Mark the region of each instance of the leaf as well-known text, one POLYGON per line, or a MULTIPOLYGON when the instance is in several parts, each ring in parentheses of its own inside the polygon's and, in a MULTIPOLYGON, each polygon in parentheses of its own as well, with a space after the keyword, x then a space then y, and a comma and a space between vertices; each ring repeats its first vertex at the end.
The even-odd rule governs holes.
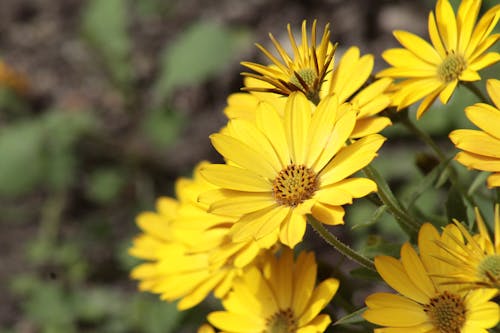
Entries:
POLYGON ((419 182, 417 187, 411 192, 407 200, 408 204, 407 210, 410 210, 415 204, 418 198, 430 188, 434 186, 441 186, 440 180, 444 171, 445 171, 451 160, 450 158, 445 161, 441 162, 440 164, 435 167, 419 182))
POLYGON ((245 31, 237 33, 227 28, 212 22, 196 22, 180 35, 179 35, 175 41, 165 48, 161 56, 161 69, 159 77, 155 85, 155 100, 160 102, 169 97, 172 92, 176 88, 196 83, 200 83, 217 73, 227 66, 231 59, 235 50, 248 41, 248 35, 245 31))
POLYGON ((123 88, 129 85, 133 75, 131 68, 129 59, 131 44, 127 31, 128 18, 126 10, 126 0, 90 0, 84 9, 83 16, 82 28, 84 35, 88 41, 97 51, 102 57, 113 78, 114 82, 123 88))
POLYGON ((113 168, 101 168, 94 171, 90 174, 88 184, 86 189, 88 197, 92 200, 96 202, 105 204, 111 202, 117 195, 124 184, 124 178, 119 169, 113 168))
POLYGON ((366 321, 365 320, 361 315, 363 314, 366 309, 366 307, 364 307, 341 318, 336 321, 331 325, 334 326, 339 325, 352 324, 362 322, 366 321))
POLYGON ((184 127, 186 120, 184 116, 177 112, 166 110, 150 110, 147 114, 144 119, 141 127, 147 138, 148 138, 156 145, 160 147, 165 147, 171 145, 180 136, 180 132, 184 127))
POLYGON ((43 170, 43 135, 42 128, 38 122, 31 122, 27 123, 15 124, 1 130, 0 135, 0 195, 12 196, 16 196, 24 194, 30 191, 41 182, 44 175, 43 170))
POLYGON ((459 191, 452 187, 450 190, 445 204, 446 212, 449 222, 452 222, 453 218, 459 221, 467 221, 467 210, 461 195, 459 191))

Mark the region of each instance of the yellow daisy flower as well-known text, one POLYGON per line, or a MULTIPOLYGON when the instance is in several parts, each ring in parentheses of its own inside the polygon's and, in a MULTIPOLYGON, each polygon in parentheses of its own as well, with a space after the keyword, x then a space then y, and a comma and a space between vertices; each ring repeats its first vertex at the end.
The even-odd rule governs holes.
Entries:
POLYGON ((476 24, 476 20, 481 6, 481 0, 463 0, 460 5, 456 16, 448 0, 438 0, 435 12, 429 13, 428 28, 432 45, 418 36, 405 31, 395 31, 394 35, 404 48, 389 49, 382 54, 383 58, 392 66, 378 73, 377 77, 387 77, 404 79, 395 84, 394 103, 400 109, 407 107, 423 99, 417 111, 417 118, 421 117, 438 96, 442 103, 446 104, 460 81, 474 81, 481 80, 478 71, 492 65, 500 60, 500 54, 495 52, 485 52, 500 38, 500 34, 491 34, 500 17, 500 5, 495 6, 486 12, 476 24))
POLYGON ((477 126, 482 130, 476 130, 462 129, 451 132, 449 136, 456 147, 463 150, 456 155, 455 159, 462 164, 472 169, 494 172, 487 179, 488 187, 500 187, 500 80, 491 79, 487 81, 487 89, 490 97, 496 107, 483 103, 479 103, 466 108, 465 112, 468 118, 477 126))
POLYGON ((319 45, 316 44, 316 20, 313 21, 310 44, 308 38, 306 22, 305 19, 302 24, 302 40, 300 46, 297 45, 295 38, 291 30, 290 24, 287 25, 288 34, 294 55, 292 59, 272 34, 268 34, 271 40, 282 60, 280 60, 262 46, 260 44, 256 44, 263 54, 273 62, 274 66, 265 66, 260 64, 249 62, 242 62, 241 64, 258 73, 241 73, 246 76, 253 77, 268 84, 261 87, 248 87, 243 89, 255 91, 271 92, 287 96, 296 91, 300 91, 316 104, 318 103, 320 98, 319 94, 321 86, 330 64, 332 62, 336 46, 332 46, 329 41, 330 35, 329 24, 326 25, 319 45))
POLYGON ((500 206, 496 204, 495 211, 495 238, 493 242, 478 209, 476 208, 476 217, 479 233, 473 236, 457 221, 455 221, 456 227, 452 226, 443 232, 450 233, 449 238, 455 241, 451 246, 438 241, 438 245, 444 249, 447 253, 436 257, 449 264, 451 272, 445 276, 441 276, 446 284, 455 284, 464 289, 491 288, 500 289, 500 206))
POLYGON ((142 212, 137 218, 137 223, 143 232, 133 240, 133 245, 129 251, 131 255, 147 261, 132 269, 131 277, 140 281, 138 289, 159 294, 163 300, 172 301, 179 299, 178 308, 182 310, 195 306, 204 299, 212 290, 217 298, 221 298, 228 292, 234 277, 242 273, 243 268, 257 257, 262 248, 268 248, 274 245, 275 236, 255 241, 234 243, 230 238, 229 231, 234 218, 207 213, 207 207, 197 201, 199 194, 215 188, 200 177, 197 168, 194 179, 178 179, 176 186, 178 200, 170 198, 159 198, 157 204, 157 212, 142 212))
POLYGON ((432 271, 436 271, 443 275, 447 274, 449 265, 434 257, 446 252, 438 246, 436 241, 451 245, 455 243, 446 231, 441 237, 436 229, 431 224, 427 223, 420 228, 418 243, 420 254, 419 256, 409 243, 405 243, 401 249, 401 259, 385 256, 376 256, 375 261, 376 269, 388 285, 398 292, 398 294, 384 293, 376 293, 368 296, 365 302, 368 308, 362 316, 368 321, 385 327, 374 330, 375 332, 384 333, 434 332, 439 333, 487 333, 487 329, 495 326, 499 320, 499 305, 489 300, 495 295, 496 290, 484 289, 469 291, 463 291, 452 285, 444 285, 439 283, 439 278, 428 274, 432 271))
MULTIPOLYGON (((350 137, 359 138, 371 134, 377 133, 392 123, 389 118, 377 115, 392 103, 387 90, 393 81, 388 78, 383 78, 363 87, 371 75, 374 64, 374 57, 370 54, 360 56, 359 48, 351 47, 345 52, 336 66, 331 62, 330 66, 320 87, 319 96, 321 100, 332 94, 338 95, 339 103, 349 102, 356 112, 356 125, 350 137)), ((282 96, 265 90, 271 85, 253 77, 245 77, 243 90, 247 90, 251 93, 233 93, 228 98, 228 104, 224 112, 229 119, 240 118, 254 120, 257 107, 260 102, 264 101, 271 104, 278 110, 283 110, 287 99, 282 96)))
POLYGON ((347 178, 371 162, 385 139, 377 134, 367 136, 349 145, 345 145, 354 127, 356 114, 350 109, 343 110, 335 96, 326 97, 317 107, 301 93, 292 93, 287 101, 283 117, 267 103, 261 103, 258 108, 255 122, 239 119, 232 119, 224 131, 211 136, 212 144, 229 163, 209 165, 201 169, 201 174, 209 181, 221 188, 201 197, 210 202, 210 211, 217 214, 240 216, 231 229, 233 240, 237 242, 254 238, 259 239, 275 232, 283 243, 293 248, 302 239, 306 226, 306 215, 311 214, 319 221, 331 225, 343 223, 344 205, 352 203, 352 199, 362 197, 376 190, 376 185, 372 180, 364 178, 347 178))
POLYGON ((294 263, 293 252, 289 249, 283 248, 283 252, 278 259, 273 255, 268 253, 264 260, 263 267, 250 267, 240 279, 235 280, 233 289, 222 302, 225 310, 210 313, 207 318, 211 324, 227 333, 269 332, 324 332, 331 321, 328 314, 318 314, 330 301, 338 289, 339 281, 331 278, 325 280, 315 287, 317 270, 314 252, 302 252, 294 263))

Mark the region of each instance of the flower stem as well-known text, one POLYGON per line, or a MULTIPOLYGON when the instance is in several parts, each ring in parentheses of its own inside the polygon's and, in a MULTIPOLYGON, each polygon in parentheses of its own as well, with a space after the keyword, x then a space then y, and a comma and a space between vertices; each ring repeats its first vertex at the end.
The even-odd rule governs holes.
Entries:
POLYGON ((403 230, 410 233, 417 232, 420 227, 420 223, 416 221, 410 216, 405 212, 402 206, 396 198, 392 192, 389 186, 385 180, 373 166, 369 165, 362 169, 368 177, 374 181, 377 185, 377 194, 380 199, 384 205, 388 208, 389 212, 394 216, 396 220, 403 230))
MULTIPOLYGON (((415 123, 410 120, 408 116, 408 112, 404 112, 396 119, 400 122, 409 130, 430 147, 434 151, 438 158, 441 163, 445 163, 448 159, 442 150, 430 136, 419 128, 415 123)), ((473 197, 467 193, 467 191, 461 186, 459 182, 455 171, 451 165, 447 163, 446 168, 448 172, 449 178, 450 181, 453 185, 459 192, 473 207, 478 207, 473 197)))
POLYGON ((313 228, 326 242, 334 247, 338 251, 349 259, 366 268, 372 271, 376 272, 376 270, 373 261, 362 255, 354 250, 350 247, 339 240, 336 236, 331 233, 324 227, 322 223, 318 221, 313 217, 309 215, 308 222, 313 228))
POLYGON ((476 95, 480 101, 484 103, 488 103, 488 99, 486 97, 478 87, 471 82, 467 82, 462 84, 470 91, 476 95))

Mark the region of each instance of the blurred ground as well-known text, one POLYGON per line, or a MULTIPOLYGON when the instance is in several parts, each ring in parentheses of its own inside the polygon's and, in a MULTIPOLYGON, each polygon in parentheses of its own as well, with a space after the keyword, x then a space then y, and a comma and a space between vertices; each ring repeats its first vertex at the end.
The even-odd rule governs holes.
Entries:
MULTIPOLYGON (((125 255, 131 236, 138 232, 133 221, 137 212, 153 206, 155 196, 172 195, 174 179, 187 174, 200 159, 218 160, 207 137, 224 125, 223 109, 228 95, 239 90, 241 83, 239 61, 262 59, 252 42, 268 43, 267 32, 284 39, 287 22, 298 28, 302 19, 318 19, 320 27, 330 21, 334 41, 339 41, 339 52, 350 46, 359 46, 364 53, 379 55, 381 51, 396 44, 391 34, 392 29, 405 29, 426 37, 426 17, 432 1, 392 0, 269 1, 263 0, 236 1, 78 0, 1 0, 0 5, 0 59, 24 75, 30 86, 26 94, 17 97, 10 92, 3 92, 0 107, 0 165, 4 186, 0 186, 0 328, 0 332, 168 332, 167 323, 149 327, 138 319, 125 322, 123 328, 116 323, 135 310, 124 305, 114 310, 112 302, 138 302, 142 308, 153 309, 156 298, 138 301, 134 282, 128 280, 128 271, 134 262, 125 255), (168 81, 174 69, 165 67, 171 53, 189 32, 213 30, 216 22, 235 42, 228 47, 222 64, 214 62, 208 70, 192 65, 202 74, 194 75, 189 66, 176 74, 179 82, 168 81), (75 306, 75 302, 96 302, 105 315, 75 306), (185 78, 195 75, 191 82, 185 78)), ((203 63, 206 49, 187 48, 186 57, 203 63)), ((379 56, 376 65, 379 70, 384 65, 379 56)), ((176 331, 193 331, 189 325, 176 331)), ((216 36, 209 35, 204 37, 219 42, 216 36)))

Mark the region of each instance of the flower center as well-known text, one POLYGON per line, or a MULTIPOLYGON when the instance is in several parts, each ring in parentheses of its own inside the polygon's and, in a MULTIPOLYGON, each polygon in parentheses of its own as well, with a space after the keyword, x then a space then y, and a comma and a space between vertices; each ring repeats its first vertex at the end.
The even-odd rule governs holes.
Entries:
POLYGON ((274 197, 277 203, 281 205, 295 207, 306 200, 311 198, 318 187, 318 182, 315 172, 303 165, 290 164, 279 172, 273 183, 273 187, 274 197))
POLYGON ((297 330, 297 322, 293 314, 293 311, 289 308, 285 310, 281 310, 270 317, 266 319, 266 327, 262 333, 295 333, 297 330))
POLYGON ((452 293, 446 291, 431 299, 429 304, 424 305, 424 310, 427 314, 440 333, 457 333, 461 331, 466 319, 466 309, 461 297, 452 293))
POLYGON ((466 62, 462 55, 456 54, 453 52, 446 57, 438 68, 438 76, 442 81, 447 83, 453 81, 458 78, 463 71, 466 67, 466 62))
POLYGON ((319 98, 320 82, 318 82, 318 76, 315 70, 308 68, 303 68, 293 73, 293 74, 290 78, 290 82, 299 90, 303 92, 309 100, 316 104, 320 103, 319 102, 319 98))
POLYGON ((481 278, 485 278, 494 282, 500 280, 500 254, 496 254, 492 255, 488 255, 482 260, 478 266, 478 276, 481 278))
POLYGON ((313 87, 317 78, 316 72, 312 69, 308 68, 302 68, 304 69, 300 69, 291 76, 290 81, 292 83, 297 87, 300 89, 308 89, 308 87, 313 87), (303 86, 302 82, 306 84, 303 86))

